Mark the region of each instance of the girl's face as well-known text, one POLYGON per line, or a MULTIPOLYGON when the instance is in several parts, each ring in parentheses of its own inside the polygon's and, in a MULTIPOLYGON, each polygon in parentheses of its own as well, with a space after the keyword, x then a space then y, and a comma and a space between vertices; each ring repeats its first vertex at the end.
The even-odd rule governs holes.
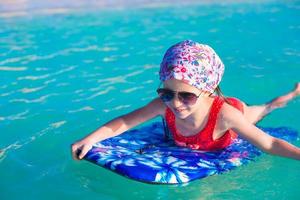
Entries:
POLYGON ((182 81, 174 79, 171 79, 164 82, 164 89, 168 89, 166 91, 162 91, 161 96, 162 94, 166 95, 165 102, 164 100, 165 103, 173 112, 178 118, 183 119, 187 118, 190 115, 195 112, 201 103, 203 97, 201 96, 206 96, 207 94, 197 88, 185 83, 182 81))

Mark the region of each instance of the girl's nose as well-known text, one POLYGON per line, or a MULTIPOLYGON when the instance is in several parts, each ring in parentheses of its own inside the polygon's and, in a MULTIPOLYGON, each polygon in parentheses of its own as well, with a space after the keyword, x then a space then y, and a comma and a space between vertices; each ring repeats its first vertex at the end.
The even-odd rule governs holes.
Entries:
POLYGON ((171 104, 172 102, 172 104, 175 108, 179 107, 182 103, 179 99, 177 95, 172 99, 171 104))

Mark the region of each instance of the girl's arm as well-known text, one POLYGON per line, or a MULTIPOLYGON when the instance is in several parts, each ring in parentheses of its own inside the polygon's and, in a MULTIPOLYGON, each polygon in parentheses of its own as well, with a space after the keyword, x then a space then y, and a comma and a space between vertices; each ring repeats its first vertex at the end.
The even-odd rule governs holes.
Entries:
POLYGON ((238 133, 241 136, 246 139, 254 145, 264 151, 268 153, 280 156, 287 157, 295 159, 300 160, 300 148, 297 147, 283 140, 273 137, 269 135, 252 124, 245 118, 243 114, 236 109, 229 105, 224 105, 220 114, 228 129, 232 129, 238 133))
POLYGON ((125 115, 116 118, 110 121, 99 128, 84 138, 74 143, 71 147, 72 155, 74 159, 82 159, 91 148, 94 143, 116 136, 142 123, 159 115, 164 115, 165 110, 165 106, 162 101, 158 98, 156 98, 147 105, 125 115), (78 157, 78 151, 80 151, 80 155, 78 157))

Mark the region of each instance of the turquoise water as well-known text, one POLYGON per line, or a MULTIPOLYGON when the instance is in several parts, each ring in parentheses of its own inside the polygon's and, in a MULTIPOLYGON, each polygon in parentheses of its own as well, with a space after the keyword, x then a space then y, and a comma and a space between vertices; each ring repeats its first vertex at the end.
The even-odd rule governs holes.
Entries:
MULTIPOLYGON (((262 103, 291 89, 296 81, 299 81, 300 63, 300 3, 292 1, 288 3, 274 2, 255 4, 230 3, 222 5, 210 4, 112 10, 107 9, 90 11, 86 10, 61 14, 30 14, 20 17, 0 17, 0 146, 1 150, 0 159, 0 199, 80 199, 85 198, 112 199, 297 199, 300 195, 300 162, 267 155, 261 157, 255 162, 226 174, 210 177, 181 186, 150 185, 132 181, 84 161, 76 162, 71 159, 69 145, 84 136, 112 118, 144 105, 155 96, 155 90, 159 83, 157 75, 159 64, 164 52, 171 44, 186 39, 190 39, 209 44, 219 53, 226 66, 225 76, 221 85, 224 93, 229 96, 236 96, 250 104, 262 103)), ((298 116, 300 103, 299 97, 284 108, 274 112, 260 123, 264 126, 288 126, 300 131, 300 125, 298 116)), ((300 146, 298 140, 295 145, 300 146)))

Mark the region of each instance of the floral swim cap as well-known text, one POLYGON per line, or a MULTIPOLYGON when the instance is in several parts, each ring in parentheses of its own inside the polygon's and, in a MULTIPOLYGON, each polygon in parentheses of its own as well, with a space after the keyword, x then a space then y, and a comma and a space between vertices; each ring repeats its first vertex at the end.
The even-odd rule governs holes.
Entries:
POLYGON ((166 52, 162 61, 160 65, 160 72, 159 70, 160 80, 163 81, 174 79, 181 80, 188 84, 193 86, 201 90, 208 92, 213 93, 216 88, 219 84, 223 75, 224 71, 224 65, 219 57, 213 49, 207 45, 197 43, 191 40, 185 40, 170 47, 166 52))

